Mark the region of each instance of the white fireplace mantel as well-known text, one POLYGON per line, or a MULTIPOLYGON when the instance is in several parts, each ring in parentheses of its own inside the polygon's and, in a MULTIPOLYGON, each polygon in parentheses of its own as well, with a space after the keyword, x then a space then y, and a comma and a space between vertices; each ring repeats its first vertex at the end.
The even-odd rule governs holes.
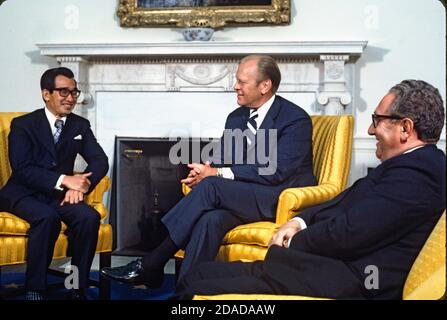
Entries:
POLYGON ((292 42, 187 42, 165 43, 91 43, 76 44, 70 43, 65 44, 49 43, 43 43, 37 44, 42 55, 51 56, 82 56, 86 57, 99 56, 156 56, 160 55, 165 56, 236 56, 252 54, 263 54, 293 56, 318 56, 322 54, 328 54, 358 56, 362 54, 367 44, 367 41, 314 41, 292 42))
POLYGON ((55 57, 62 65, 71 68, 74 72, 84 93, 78 101, 82 105, 90 105, 97 91, 115 91, 119 90, 130 91, 194 91, 198 92, 221 91, 231 91, 238 60, 243 56, 251 54, 265 54, 275 56, 281 69, 283 80, 278 92, 311 92, 315 94, 315 100, 321 107, 324 114, 343 114, 352 101, 352 68, 348 71, 347 64, 353 67, 356 60, 365 50, 368 41, 327 41, 277 42, 212 42, 141 43, 37 43, 42 55, 55 57), (144 76, 158 74, 159 78, 149 78, 144 76))

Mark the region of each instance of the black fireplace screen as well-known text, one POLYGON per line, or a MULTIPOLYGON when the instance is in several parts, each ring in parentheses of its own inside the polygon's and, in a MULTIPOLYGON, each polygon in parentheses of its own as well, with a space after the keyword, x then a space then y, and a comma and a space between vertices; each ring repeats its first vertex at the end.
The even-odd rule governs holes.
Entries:
MULTIPOLYGON (((112 188, 110 222, 113 226, 114 238, 114 254, 121 255, 131 255, 138 256, 151 249, 157 244, 160 237, 159 230, 161 217, 180 200, 182 196, 180 180, 185 177, 189 171, 185 164, 172 164, 169 158, 169 150, 178 141, 171 141, 166 138, 140 138, 116 137, 113 173, 113 184, 112 188)), ((188 142, 192 150, 201 149, 204 144, 198 139, 189 138, 188 142)))

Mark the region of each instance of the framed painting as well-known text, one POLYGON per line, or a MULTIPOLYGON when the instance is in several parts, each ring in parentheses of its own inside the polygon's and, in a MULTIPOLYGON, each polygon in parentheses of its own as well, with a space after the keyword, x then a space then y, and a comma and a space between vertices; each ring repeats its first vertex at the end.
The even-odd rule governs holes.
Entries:
POLYGON ((120 0, 117 14, 120 19, 121 26, 126 27, 176 26, 179 27, 206 27, 217 28, 229 25, 247 25, 290 24, 290 0, 120 0))

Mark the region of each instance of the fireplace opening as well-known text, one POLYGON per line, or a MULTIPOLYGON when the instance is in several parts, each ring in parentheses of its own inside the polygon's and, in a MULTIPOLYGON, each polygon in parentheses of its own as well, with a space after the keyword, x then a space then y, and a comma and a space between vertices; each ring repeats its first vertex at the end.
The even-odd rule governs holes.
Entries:
MULTIPOLYGON (((187 176, 189 170, 186 163, 174 164, 170 161, 169 154, 171 147, 178 143, 179 139, 173 141, 167 138, 150 138, 116 137, 113 170, 113 181, 111 197, 111 203, 110 222, 113 228, 114 248, 113 255, 139 256, 152 249, 157 245, 160 239, 160 231, 161 219, 183 196, 180 180, 187 176)), ((188 138, 186 140, 190 151, 201 150, 206 143, 204 139, 188 138)), ((192 156, 193 152, 186 154, 189 164, 193 160, 192 156)), ((184 159, 181 150, 179 156, 184 159)))

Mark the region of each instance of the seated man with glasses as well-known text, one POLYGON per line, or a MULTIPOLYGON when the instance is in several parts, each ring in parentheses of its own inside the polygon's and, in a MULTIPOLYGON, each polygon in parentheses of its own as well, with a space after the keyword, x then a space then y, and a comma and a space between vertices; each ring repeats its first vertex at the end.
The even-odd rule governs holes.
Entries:
POLYGON ((187 299, 196 294, 211 295, 230 293, 299 295, 343 299, 401 299, 405 281, 412 265, 430 233, 446 208, 446 155, 435 146, 441 134, 445 118, 443 102, 438 90, 426 82, 417 80, 406 80, 392 87, 376 108, 368 134, 376 137, 376 156, 382 161, 379 166, 331 201, 305 210, 296 217, 281 226, 271 239, 265 260, 251 263, 236 262, 232 263, 212 262, 202 264, 181 279, 177 289, 177 298, 187 299))
POLYGON ((79 283, 72 283, 79 290, 71 290, 69 294, 71 299, 85 299, 84 289, 88 288, 89 273, 96 247, 100 218, 98 211, 83 202, 84 196, 93 189, 108 171, 108 158, 91 131, 89 121, 72 113, 80 93, 72 71, 66 68, 61 67, 46 70, 41 77, 41 93, 46 107, 13 119, 9 136, 9 159, 12 171, 10 179, 0 191, 0 211, 8 211, 30 223, 27 246, 26 300, 43 300, 46 287, 47 270, 52 259, 54 247, 61 229, 61 220, 66 224, 72 259, 72 265, 77 267, 79 283), (89 164, 83 173, 73 174, 75 159, 78 154, 89 164))

